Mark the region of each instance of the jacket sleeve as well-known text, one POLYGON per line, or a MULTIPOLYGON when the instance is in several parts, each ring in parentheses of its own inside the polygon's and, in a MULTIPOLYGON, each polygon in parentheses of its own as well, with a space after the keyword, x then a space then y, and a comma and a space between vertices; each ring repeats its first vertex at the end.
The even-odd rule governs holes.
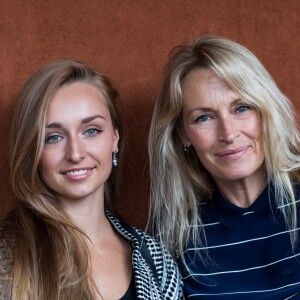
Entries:
POLYGON ((161 286, 163 293, 166 297, 166 299, 183 299, 182 284, 182 280, 178 267, 176 263, 169 253, 162 246, 162 250, 164 258, 163 260, 164 264, 164 270, 163 274, 165 274, 166 275, 162 278, 161 285, 161 286))
POLYGON ((13 253, 12 255, 13 249, 13 240, 12 236, 9 231, 1 226, 0 229, 0 300, 6 300, 11 298, 11 285, 12 281, 11 276, 13 264, 13 253))
POLYGON ((177 264, 170 254, 157 240, 145 233, 140 231, 139 233, 144 236, 144 240, 146 244, 153 259, 157 274, 158 278, 158 283, 160 287, 161 293, 164 297, 165 300, 172 300, 183 299, 182 284, 182 280, 177 264))

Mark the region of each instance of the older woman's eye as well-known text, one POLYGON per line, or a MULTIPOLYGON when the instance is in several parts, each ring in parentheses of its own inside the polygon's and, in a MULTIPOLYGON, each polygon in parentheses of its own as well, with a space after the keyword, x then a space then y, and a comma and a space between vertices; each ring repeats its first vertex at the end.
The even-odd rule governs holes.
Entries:
POLYGON ((237 106, 235 111, 238 112, 244 112, 249 110, 253 108, 249 105, 240 105, 238 106, 237 106))
POLYGON ((46 137, 45 142, 47 144, 54 144, 58 142, 62 139, 62 136, 58 135, 59 134, 56 134, 46 137))
POLYGON ((202 116, 198 116, 195 120, 195 123, 200 123, 205 122, 211 119, 211 116, 209 115, 200 115, 202 116))

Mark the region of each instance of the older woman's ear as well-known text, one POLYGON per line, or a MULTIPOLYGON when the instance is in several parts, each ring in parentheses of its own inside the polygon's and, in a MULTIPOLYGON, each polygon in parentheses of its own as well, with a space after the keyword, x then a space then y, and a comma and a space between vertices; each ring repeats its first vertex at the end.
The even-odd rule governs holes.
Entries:
POLYGON ((182 144, 184 148, 189 148, 191 145, 191 143, 185 131, 183 126, 181 126, 181 127, 178 131, 179 137, 182 144))

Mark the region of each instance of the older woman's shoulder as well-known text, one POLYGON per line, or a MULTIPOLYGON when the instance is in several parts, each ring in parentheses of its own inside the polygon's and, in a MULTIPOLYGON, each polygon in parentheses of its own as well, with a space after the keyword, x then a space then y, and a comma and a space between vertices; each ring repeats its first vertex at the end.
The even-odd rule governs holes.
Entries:
POLYGON ((300 193, 300 182, 296 182, 298 183, 294 183, 294 185, 293 185, 295 193, 299 195, 300 193))

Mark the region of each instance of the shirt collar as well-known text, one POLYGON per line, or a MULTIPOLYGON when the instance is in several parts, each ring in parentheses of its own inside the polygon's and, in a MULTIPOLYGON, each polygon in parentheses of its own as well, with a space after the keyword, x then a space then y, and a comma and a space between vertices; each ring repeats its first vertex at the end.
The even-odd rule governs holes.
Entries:
POLYGON ((237 206, 233 204, 227 200, 218 192, 216 192, 213 198, 210 202, 209 209, 211 214, 224 226, 230 229, 234 227, 235 225, 244 214, 251 213, 256 213, 262 215, 269 216, 272 212, 272 208, 273 204, 269 202, 275 197, 272 197, 273 191, 272 185, 268 185, 256 200, 250 207, 246 208, 242 208, 237 206))

